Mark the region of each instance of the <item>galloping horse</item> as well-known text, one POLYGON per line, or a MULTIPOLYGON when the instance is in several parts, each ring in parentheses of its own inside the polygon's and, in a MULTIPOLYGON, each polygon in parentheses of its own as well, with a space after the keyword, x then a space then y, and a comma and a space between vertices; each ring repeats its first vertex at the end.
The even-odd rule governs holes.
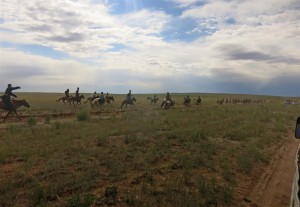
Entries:
POLYGON ((185 97, 183 100, 183 104, 186 106, 191 106, 191 99, 189 97, 185 97))
POLYGON ((150 100, 150 104, 156 104, 158 100, 158 98, 156 95, 155 97, 151 98, 153 97, 147 97, 147 100, 150 100))
POLYGON ((85 98, 84 95, 81 95, 77 97, 69 97, 68 101, 71 105, 71 101, 72 102, 74 106, 76 101, 76 104, 81 104, 81 99, 84 99, 85 98))
POLYGON ((6 104, 2 101, 0 101, 0 108, 3 110, 8 111, 8 112, 4 118, 3 121, 4 123, 6 119, 11 112, 14 112, 17 116, 20 121, 20 118, 16 110, 20 107, 22 107, 20 106, 30 107, 29 103, 24 100, 12 100, 12 108, 10 109, 7 108, 6 104))
POLYGON ((97 98, 99 98, 99 95, 95 96, 94 98, 94 96, 92 97, 88 97, 86 101, 85 100, 84 104, 88 102, 89 101, 91 105, 93 103, 91 102, 97 98))
POLYGON ((95 98, 91 103, 92 108, 93 106, 97 106, 98 109, 99 106, 99 104, 101 108, 102 106, 105 102, 105 99, 95 98))
POLYGON ((112 96, 106 96, 105 99, 108 106, 108 104, 111 105, 111 102, 114 102, 114 97, 112 96))
POLYGON ((64 96, 55 101, 59 102, 61 99, 65 105, 66 102, 64 102, 69 100, 67 99, 71 97, 64 96))
POLYGON ((134 106, 135 107, 134 101, 135 102, 136 102, 136 98, 133 97, 131 100, 127 100, 127 99, 122 101, 121 108, 125 105, 126 105, 126 108, 128 104, 132 106, 130 107, 134 106))
POLYGON ((162 107, 167 110, 168 109, 171 107, 173 107, 174 109, 175 101, 171 100, 172 101, 166 101, 168 100, 164 99, 161 105, 161 107, 162 107))

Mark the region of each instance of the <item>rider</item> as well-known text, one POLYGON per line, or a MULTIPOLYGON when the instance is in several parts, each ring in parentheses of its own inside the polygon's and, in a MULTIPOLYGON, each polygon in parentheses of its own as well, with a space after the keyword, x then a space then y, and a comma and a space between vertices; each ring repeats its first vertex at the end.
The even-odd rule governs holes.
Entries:
POLYGON ((169 93, 170 92, 167 92, 166 99, 166 101, 172 101, 171 97, 169 93))
POLYGON ((66 97, 69 97, 69 87, 65 92, 66 97))
POLYGON ((168 91, 165 99, 162 103, 161 106, 162 107, 164 107, 167 101, 173 102, 172 101, 171 97, 168 91))
POLYGON ((2 97, 3 102, 5 103, 8 109, 12 109, 13 106, 12 105, 11 96, 16 97, 18 97, 13 93, 11 92, 14 90, 22 88, 18 86, 16 87, 12 87, 11 83, 10 85, 9 83, 8 86, 6 90, 5 89, 5 93, 2 97))
POLYGON ((201 104, 201 97, 199 95, 196 101, 196 104, 201 104))
POLYGON ((130 101, 131 99, 131 90, 129 90, 129 93, 127 95, 127 101, 130 101))
POLYGON ((185 104, 189 104, 191 100, 188 94, 184 99, 185 104))
POLYGON ((100 97, 99 97, 101 101, 104 101, 105 99, 103 92, 101 92, 100 97))
POLYGON ((97 97, 96 90, 93 95, 93 99, 95 99, 97 97))
POLYGON ((77 87, 77 89, 75 93, 75 96, 78 97, 79 97, 79 87, 77 87))

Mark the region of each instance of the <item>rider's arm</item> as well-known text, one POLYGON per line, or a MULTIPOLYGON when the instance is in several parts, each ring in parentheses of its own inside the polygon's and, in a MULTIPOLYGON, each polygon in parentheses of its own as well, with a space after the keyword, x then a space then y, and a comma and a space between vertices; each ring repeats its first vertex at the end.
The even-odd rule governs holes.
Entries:
POLYGON ((12 96, 16 98, 17 96, 15 94, 11 93, 11 97, 12 96))
POLYGON ((11 90, 14 90, 22 88, 18 86, 16 87, 11 87, 11 90))

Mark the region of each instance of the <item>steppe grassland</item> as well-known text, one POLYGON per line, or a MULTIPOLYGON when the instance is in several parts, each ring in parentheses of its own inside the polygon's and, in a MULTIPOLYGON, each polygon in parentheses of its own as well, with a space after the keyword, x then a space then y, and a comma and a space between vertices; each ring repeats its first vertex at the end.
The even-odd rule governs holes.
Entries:
MULTIPOLYGON (((202 104, 198 106, 193 103, 193 107, 183 107, 182 100, 186 94, 171 94, 176 103, 175 109, 164 111, 159 106, 164 95, 158 93, 159 101, 158 105, 151 105, 146 99, 147 95, 137 95, 136 109, 132 108, 119 109, 125 95, 114 95, 115 101, 112 106, 106 106, 97 109, 85 104, 74 106, 55 101, 64 94, 28 93, 19 93, 19 98, 26 98, 32 108, 20 110, 21 114, 30 116, 26 121, 16 123, 14 118, 10 117, 5 124, 1 124, 0 145, 0 206, 91 206, 112 204, 118 206, 232 206, 241 201, 236 189, 238 185, 243 185, 236 179, 241 176, 251 176, 252 170, 259 164, 267 165, 279 146, 291 137, 295 121, 300 109, 298 105, 283 105, 283 98, 240 95, 215 94, 188 94, 194 98, 201 95, 202 104), (251 98, 266 98, 269 102, 258 104, 216 104, 217 99, 226 97, 251 98), (54 114, 75 114, 74 116, 57 118, 54 114), (78 118, 81 113, 89 114, 83 122, 78 118)), ((92 94, 84 94, 86 98, 92 94)))

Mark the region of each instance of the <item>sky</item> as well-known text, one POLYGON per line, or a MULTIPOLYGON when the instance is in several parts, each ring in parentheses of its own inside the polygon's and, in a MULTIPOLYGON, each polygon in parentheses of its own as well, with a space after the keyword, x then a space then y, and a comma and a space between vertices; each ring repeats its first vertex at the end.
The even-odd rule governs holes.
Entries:
POLYGON ((64 92, 68 87, 73 94, 78 86, 81 92, 90 93, 96 92, 127 93, 130 89, 133 93, 155 93, 178 92, 252 94, 282 96, 300 96, 300 0, 294 0, 99 0, 1 0, 0 5, 0 91, 4 91, 9 82, 14 86, 21 86, 20 92, 64 92))

